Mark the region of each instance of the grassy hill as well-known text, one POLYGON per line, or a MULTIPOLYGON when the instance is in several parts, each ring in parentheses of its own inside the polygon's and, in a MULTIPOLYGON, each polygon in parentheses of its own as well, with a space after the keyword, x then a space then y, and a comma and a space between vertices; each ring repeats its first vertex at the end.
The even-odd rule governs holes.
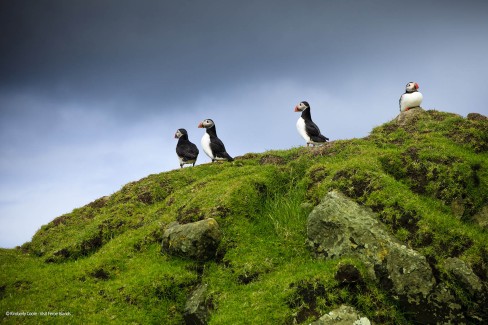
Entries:
POLYGON ((448 282, 451 292, 468 315, 476 300, 463 286, 453 281, 443 267, 443 260, 455 256, 466 262, 486 286, 488 279, 488 234, 484 223, 488 202, 488 119, 474 113, 467 118, 443 112, 418 110, 414 113, 375 128, 367 138, 335 141, 320 147, 250 153, 236 159, 234 163, 205 164, 149 176, 126 185, 119 191, 59 217, 41 228, 29 242, 14 250, 0 249, 0 310, 2 323, 106 323, 111 321, 129 323, 182 324, 183 310, 188 294, 200 283, 208 283, 211 324, 306 324, 343 303, 351 305, 377 324, 408 323, 409 316, 403 313, 394 300, 364 273, 366 283, 359 288, 342 285, 333 277, 340 264, 346 262, 364 270, 363 264, 352 257, 326 261, 315 259, 306 246, 306 218, 313 208, 329 190, 336 189, 373 210, 396 238, 425 256, 437 279, 448 282), (166 225, 175 220, 184 223, 200 220, 213 217, 220 225, 223 237, 215 258, 205 263, 161 254, 161 240, 166 225), (6 312, 31 312, 37 315, 7 315, 6 312))

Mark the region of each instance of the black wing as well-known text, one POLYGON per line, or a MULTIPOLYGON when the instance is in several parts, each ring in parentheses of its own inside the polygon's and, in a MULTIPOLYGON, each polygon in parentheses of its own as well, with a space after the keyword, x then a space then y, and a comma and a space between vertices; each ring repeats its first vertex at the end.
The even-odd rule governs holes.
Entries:
POLYGON ((325 136, 321 134, 318 136, 313 136, 309 137, 315 142, 325 142, 329 141, 329 138, 325 137, 325 136))
POLYGON ((328 138, 322 135, 319 128, 314 122, 309 120, 305 122, 306 130, 307 133, 311 139, 312 140, 316 142, 325 142, 329 140, 328 138))
POLYGON ((227 153, 224 145, 222 141, 217 137, 211 137, 210 147, 215 157, 225 158, 230 159, 232 159, 228 153, 227 153))
POLYGON ((199 153, 199 151, 196 145, 188 141, 188 142, 183 145, 179 146, 177 146, 176 151, 177 155, 185 160, 192 160, 196 159, 199 153))
POLYGON ((321 135, 319 127, 312 121, 311 120, 307 120, 306 122, 305 120, 306 133, 311 137, 316 137, 320 135, 321 135))

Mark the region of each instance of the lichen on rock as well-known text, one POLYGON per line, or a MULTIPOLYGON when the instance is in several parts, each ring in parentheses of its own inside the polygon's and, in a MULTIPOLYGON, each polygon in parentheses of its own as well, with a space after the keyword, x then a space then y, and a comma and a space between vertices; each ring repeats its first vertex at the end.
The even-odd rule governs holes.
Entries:
POLYGON ((191 294, 186 303, 183 316, 186 324, 197 325, 203 325, 208 323, 209 315, 209 305, 211 305, 207 299, 208 284, 201 284, 196 287, 191 294))
POLYGON ((221 239, 221 234, 219 226, 214 218, 207 219, 192 223, 182 225, 177 222, 173 222, 168 225, 163 235, 162 251, 172 255, 194 259, 201 261, 207 260, 215 256, 219 244, 221 239))
POLYGON ((371 323, 369 319, 365 317, 361 317, 358 311, 354 308, 346 305, 342 305, 338 308, 333 310, 327 314, 324 315, 319 319, 309 325, 370 325, 371 323))
POLYGON ((378 282, 381 287, 388 292, 392 299, 397 300, 403 307, 414 321, 423 323, 448 322, 459 317, 460 309, 458 304, 454 304, 454 299, 448 289, 442 291, 437 284, 430 266, 424 256, 398 242, 377 219, 376 215, 370 210, 361 206, 338 191, 330 191, 322 201, 310 214, 307 221, 307 233, 309 246, 317 257, 328 259, 346 256, 354 256, 364 262, 369 271, 369 275, 378 282))

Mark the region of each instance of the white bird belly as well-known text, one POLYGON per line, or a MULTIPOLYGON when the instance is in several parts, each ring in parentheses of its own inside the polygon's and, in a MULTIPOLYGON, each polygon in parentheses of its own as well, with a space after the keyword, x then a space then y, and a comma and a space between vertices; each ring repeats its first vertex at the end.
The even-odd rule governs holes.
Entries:
POLYGON ((403 112, 404 111, 408 108, 419 107, 422 102, 423 98, 423 95, 419 92, 414 92, 412 93, 407 93, 402 95, 401 104, 400 110, 403 112))
POLYGON ((305 120, 301 117, 300 117, 297 122, 296 125, 297 130, 300 135, 304 138, 307 143, 310 143, 310 138, 307 134, 306 131, 305 120))
POLYGON ((181 157, 177 157, 179 158, 180 165, 188 164, 192 164, 196 162, 196 159, 190 160, 183 161, 185 160, 181 157))
POLYGON ((205 133, 202 138, 201 140, 201 144, 203 149, 206 154, 210 159, 214 159, 212 151, 210 147, 210 136, 207 134, 209 133, 205 133))

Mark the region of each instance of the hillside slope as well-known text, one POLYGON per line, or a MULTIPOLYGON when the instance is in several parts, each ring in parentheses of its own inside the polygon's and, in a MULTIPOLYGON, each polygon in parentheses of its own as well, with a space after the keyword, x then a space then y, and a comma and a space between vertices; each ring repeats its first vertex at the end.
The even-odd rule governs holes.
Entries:
POLYGON ((416 109, 374 129, 367 138, 335 141, 320 147, 246 154, 232 163, 206 164, 153 175, 126 185, 119 191, 59 217, 41 228, 29 242, 14 250, 0 250, 0 317, 4 323, 37 323, 43 321, 66 323, 102 323, 106 322, 176 324, 184 323, 184 307, 190 293, 202 282, 208 286, 206 304, 210 312, 209 324, 307 324, 342 304, 351 305, 376 324, 411 323, 414 318, 400 306, 388 291, 368 275, 362 262, 353 256, 334 259, 316 259, 306 245, 306 217, 329 191, 337 190, 373 211, 396 239, 425 256, 438 283, 445 283, 449 293, 455 300, 468 323, 487 322, 486 293, 488 278, 488 119, 478 114, 470 114, 467 119, 454 114, 416 109), (161 253, 161 241, 167 225, 172 222, 189 223, 211 217, 219 223, 223 236, 214 258, 203 262, 161 253), (483 294, 471 292, 445 269, 445 260, 455 257, 461 259, 483 283, 483 294), (349 264, 360 270, 364 283, 344 286, 335 277, 339 266, 349 264))

